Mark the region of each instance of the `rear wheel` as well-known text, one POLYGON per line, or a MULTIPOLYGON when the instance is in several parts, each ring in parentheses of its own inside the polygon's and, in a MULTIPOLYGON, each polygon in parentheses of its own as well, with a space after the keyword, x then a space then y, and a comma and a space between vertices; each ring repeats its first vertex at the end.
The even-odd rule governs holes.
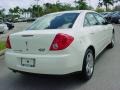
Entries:
POLYGON ((82 74, 82 76, 84 80, 88 80, 92 77, 94 70, 94 58, 93 51, 90 49, 89 48, 86 52, 83 63, 82 74))

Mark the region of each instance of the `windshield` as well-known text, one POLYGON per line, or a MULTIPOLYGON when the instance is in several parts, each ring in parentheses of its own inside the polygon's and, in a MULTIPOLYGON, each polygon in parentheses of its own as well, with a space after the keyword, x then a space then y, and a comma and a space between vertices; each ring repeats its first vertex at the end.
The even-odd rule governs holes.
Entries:
POLYGON ((75 21, 79 14, 80 13, 60 13, 58 14, 50 14, 43 16, 38 19, 28 28, 26 29, 29 30, 37 30, 52 29, 63 29, 72 28, 73 25, 75 21))

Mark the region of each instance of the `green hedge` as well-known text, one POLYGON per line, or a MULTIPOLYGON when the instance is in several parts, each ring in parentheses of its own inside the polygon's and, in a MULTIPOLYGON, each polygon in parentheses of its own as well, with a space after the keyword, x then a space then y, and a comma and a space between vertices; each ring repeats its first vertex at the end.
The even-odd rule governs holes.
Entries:
POLYGON ((6 48, 5 43, 4 41, 0 41, 0 51, 6 48))

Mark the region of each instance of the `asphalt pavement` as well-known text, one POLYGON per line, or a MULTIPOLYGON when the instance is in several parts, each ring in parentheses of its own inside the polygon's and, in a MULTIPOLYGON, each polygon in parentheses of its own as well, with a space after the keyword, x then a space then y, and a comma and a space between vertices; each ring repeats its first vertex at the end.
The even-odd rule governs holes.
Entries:
POLYGON ((93 76, 92 79, 87 82, 83 82, 80 78, 76 77, 76 75, 58 76, 40 75, 23 75, 19 73, 14 73, 8 69, 6 65, 5 64, 4 60, 4 56, 1 56, 0 59, 0 90, 120 90, 120 25, 116 25, 115 28, 116 39, 115 46, 113 49, 108 49, 104 50, 98 58, 97 58, 95 66, 95 71, 93 76))
POLYGON ((27 23, 29 22, 20 22, 18 23, 14 23, 14 27, 15 26, 12 30, 8 30, 8 32, 4 34, 0 34, 0 40, 5 41, 6 41, 8 35, 14 33, 19 32, 26 29, 28 27, 29 27, 30 24, 31 26, 31 22, 27 23))

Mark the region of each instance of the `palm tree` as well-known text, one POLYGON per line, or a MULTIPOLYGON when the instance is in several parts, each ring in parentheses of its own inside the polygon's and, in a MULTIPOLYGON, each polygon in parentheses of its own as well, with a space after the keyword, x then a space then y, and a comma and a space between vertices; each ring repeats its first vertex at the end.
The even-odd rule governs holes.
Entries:
POLYGON ((10 14, 13 14, 14 12, 12 8, 10 8, 9 11, 10 14))
POLYGON ((0 12, 0 16, 3 17, 5 16, 4 11, 5 13, 5 9, 1 9, 0 12))
POLYGON ((110 5, 114 5, 112 4, 119 2, 120 0, 99 0, 99 6, 103 6, 103 4, 106 8, 106 12, 108 9, 109 4, 110 5))
POLYGON ((12 9, 12 8, 9 9, 9 13, 13 15, 18 15, 23 11, 20 9, 21 8, 17 6, 12 9))
POLYGON ((87 6, 86 0, 79 0, 77 1, 75 0, 76 5, 77 3, 76 8, 80 10, 88 9, 88 4, 87 6))
POLYGON ((20 14, 21 12, 21 11, 20 7, 17 6, 13 9, 15 14, 20 14))

